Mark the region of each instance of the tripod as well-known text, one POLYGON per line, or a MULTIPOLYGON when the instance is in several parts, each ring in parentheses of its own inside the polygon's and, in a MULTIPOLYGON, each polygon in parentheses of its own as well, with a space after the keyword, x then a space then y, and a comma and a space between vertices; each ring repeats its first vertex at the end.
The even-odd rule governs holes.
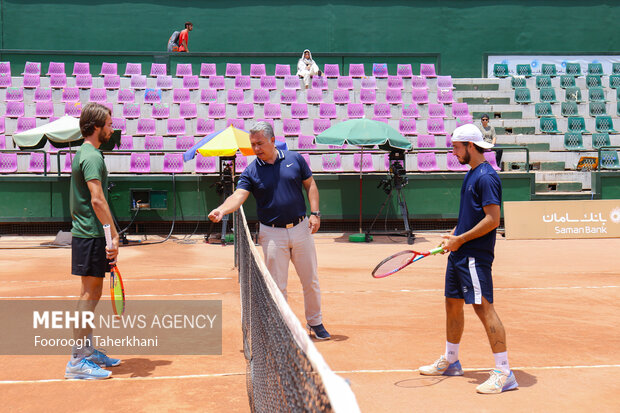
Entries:
POLYGON ((390 170, 391 174, 390 177, 381 181, 378 188, 382 186, 387 195, 385 200, 382 204, 378 213, 365 233, 365 242, 371 242, 371 234, 378 235, 384 235, 403 236, 407 237, 407 243, 410 245, 414 243, 415 235, 413 234, 409 225, 407 204, 402 195, 402 189, 408 182, 408 178, 404 176, 406 172, 400 163, 394 162, 391 166, 390 170), (372 229, 381 213, 392 197, 395 189, 400 213, 402 217, 404 225, 404 231, 396 231, 374 232, 372 229))
MULTIPOLYGON (((234 157, 220 157, 220 181, 210 185, 216 187, 216 191, 220 196, 221 203, 231 195, 233 191, 234 157)), ((226 214, 222 219, 222 224, 220 241, 223 246, 227 244, 226 238, 227 228, 230 214, 226 214)), ((209 242, 210 235, 212 232, 213 223, 210 224, 209 232, 205 237, 205 241, 209 242)))

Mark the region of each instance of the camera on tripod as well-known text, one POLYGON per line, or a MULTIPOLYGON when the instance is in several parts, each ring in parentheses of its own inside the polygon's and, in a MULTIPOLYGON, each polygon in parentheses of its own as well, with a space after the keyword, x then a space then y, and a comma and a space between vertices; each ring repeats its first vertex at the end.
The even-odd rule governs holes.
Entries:
POLYGON ((222 168, 220 174, 220 181, 215 183, 216 191, 220 196, 224 195, 228 196, 232 193, 233 183, 233 175, 230 161, 222 164, 222 168))
POLYGON ((382 188, 387 195, 394 189, 401 189, 408 184, 408 179, 406 176, 405 159, 405 155, 403 151, 397 151, 393 150, 388 154, 389 162, 389 175, 380 181, 378 188, 382 188))

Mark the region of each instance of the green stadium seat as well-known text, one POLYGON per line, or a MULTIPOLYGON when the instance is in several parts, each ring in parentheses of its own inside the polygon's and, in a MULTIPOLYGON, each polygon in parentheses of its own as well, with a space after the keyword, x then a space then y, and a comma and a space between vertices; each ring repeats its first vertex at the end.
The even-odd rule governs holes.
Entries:
POLYGON ((598 149, 601 147, 605 146, 609 146, 611 145, 610 138, 608 133, 598 133, 598 132, 592 134, 592 145, 594 149, 598 149))
POLYGON ((601 63, 589 63, 588 66, 588 74, 591 75, 596 75, 600 76, 604 75, 603 71, 603 67, 601 63))
POLYGON ((612 75, 616 75, 616 74, 620 75, 620 63, 616 62, 617 63, 612 63, 612 75))
POLYGON ((528 78, 532 76, 532 72, 531 65, 529 64, 517 64, 516 67, 516 75, 519 76, 523 76, 527 78, 528 78))
POLYGON ((574 87, 576 86, 576 82, 574 77, 569 75, 561 75, 560 78, 560 86, 563 90, 569 87, 574 87))
POLYGON ((564 145, 565 149, 570 150, 583 150, 585 149, 583 145, 583 139, 581 133, 575 132, 568 132, 564 134, 564 145))
POLYGON ((586 75, 586 86, 587 88, 598 87, 602 87, 602 83, 601 76, 597 75, 586 75))
POLYGON ((540 127, 541 133, 552 134, 557 134, 561 133, 557 128, 557 122, 555 117, 541 117, 540 120, 540 127))
POLYGON ((573 77, 578 77, 582 76, 581 67, 580 63, 575 63, 567 62, 565 67, 565 71, 566 75, 575 76, 573 77))
POLYGON ((532 102, 529 88, 516 88, 515 91, 515 102, 521 104, 527 104, 532 102))
POLYGON ((539 90, 540 89, 544 87, 552 87, 551 78, 550 76, 546 75, 539 75, 537 76, 536 77, 536 86, 539 90))
POLYGON ((539 103, 535 103, 535 116, 538 117, 544 117, 553 116, 552 107, 550 103, 548 102, 543 102, 539 103))
POLYGON ((606 169, 620 169, 620 162, 618 156, 618 151, 601 151, 600 164, 601 168, 606 169))
POLYGON ((578 105, 576 102, 572 101, 561 102, 561 115, 564 117, 574 116, 578 116, 579 114, 578 105))
POLYGON ((547 88, 541 88, 540 90, 539 97, 539 101, 542 102, 553 103, 557 103, 557 99, 555 91, 555 89, 551 87, 547 88))
POLYGON ((583 102, 582 101, 581 89, 580 88, 575 86, 576 87, 570 87, 565 89, 565 100, 568 101, 573 101, 579 103, 583 102))
POLYGON ((527 83, 525 78, 523 77, 512 77, 511 80, 511 86, 513 89, 527 87, 527 83))
POLYGON ((609 87, 612 89, 618 89, 620 86, 620 75, 610 75, 609 78, 609 87))
POLYGON ((611 117, 609 116, 599 116, 595 118, 595 126, 596 132, 604 132, 612 134, 614 134, 619 133, 613 129, 613 121, 611 117))
POLYGON ((617 104, 617 108, 616 115, 619 116, 620 116, 620 101, 618 101, 617 104))
POLYGON ((581 134, 589 134, 585 127, 585 121, 583 117, 579 116, 570 116, 572 117, 568 117, 567 124, 567 131, 570 132, 577 132, 581 134))
POLYGON ((601 87, 593 87, 588 90, 589 100, 589 101, 594 102, 606 102, 604 89, 601 87))
POLYGON ((607 104, 604 102, 590 102, 589 105, 589 116, 594 117, 602 115, 607 115, 607 104))
POLYGON ((495 63, 494 66, 493 73, 495 77, 502 78, 508 77, 509 75, 508 65, 507 64, 499 63, 495 63))
POLYGON ((555 64, 544 64, 544 62, 541 66, 541 74, 546 76, 555 77, 557 76, 557 69, 555 64))

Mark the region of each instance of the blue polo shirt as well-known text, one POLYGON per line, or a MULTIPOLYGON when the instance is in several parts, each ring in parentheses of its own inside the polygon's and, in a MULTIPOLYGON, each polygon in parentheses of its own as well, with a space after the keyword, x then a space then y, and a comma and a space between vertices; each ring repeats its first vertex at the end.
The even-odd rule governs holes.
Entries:
MULTIPOLYGON (((456 236, 464 233, 471 229, 481 221, 485 215, 483 207, 493 204, 501 206, 502 192, 501 182, 497 173, 489 163, 485 162, 467 172, 461 188, 461 197, 458 220, 455 232, 456 236)), ((483 236, 469 241, 463 244, 459 249, 457 253, 471 256, 492 261, 494 257, 494 249, 496 238, 496 230, 494 229, 483 236)))
POLYGON ((277 160, 272 165, 257 158, 244 170, 239 179, 237 187, 248 191, 255 197, 257 205, 257 213, 259 221, 264 224, 286 225, 293 222, 301 216, 306 216, 306 205, 303 193, 303 181, 311 177, 312 173, 305 159, 299 153, 277 149, 277 160))

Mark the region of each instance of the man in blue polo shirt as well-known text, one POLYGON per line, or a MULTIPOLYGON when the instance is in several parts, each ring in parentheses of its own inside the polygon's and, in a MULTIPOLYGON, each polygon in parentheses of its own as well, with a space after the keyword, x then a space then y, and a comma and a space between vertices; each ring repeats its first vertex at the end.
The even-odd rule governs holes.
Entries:
POLYGON ((420 367, 420 375, 433 375, 460 376, 463 372, 458 357, 459 345, 464 327, 464 304, 471 304, 484 326, 494 355, 496 368, 491 371, 489 379, 477 387, 477 392, 487 394, 499 393, 517 388, 518 384, 508 362, 505 330, 493 306, 493 289, 491 269, 493 261, 497 227, 500 221, 500 210, 502 191, 501 182, 497 173, 484 159, 484 150, 492 148, 493 144, 485 141, 479 129, 470 123, 455 129, 452 136, 453 152, 461 164, 469 164, 471 168, 466 175, 461 190, 461 199, 457 224, 450 234, 445 236, 442 245, 445 251, 450 251, 447 265, 445 282, 446 334, 446 351, 434 364, 420 367))
POLYGON ((330 335, 323 326, 320 302, 320 290, 318 278, 316 251, 312 235, 320 228, 319 196, 317 187, 308 164, 299 153, 276 149, 273 129, 268 122, 258 122, 250 131, 250 141, 254 152, 257 157, 244 171, 240 177, 235 192, 225 200, 223 204, 211 211, 208 217, 214 222, 219 222, 226 215, 238 209, 252 193, 256 200, 258 218, 260 222, 259 241, 263 249, 266 265, 285 298, 287 297, 287 285, 289 261, 293 262, 303 288, 306 321, 310 332, 320 339, 329 339, 330 335), (310 218, 306 218, 306 206, 302 188, 307 192, 311 210, 310 218))

